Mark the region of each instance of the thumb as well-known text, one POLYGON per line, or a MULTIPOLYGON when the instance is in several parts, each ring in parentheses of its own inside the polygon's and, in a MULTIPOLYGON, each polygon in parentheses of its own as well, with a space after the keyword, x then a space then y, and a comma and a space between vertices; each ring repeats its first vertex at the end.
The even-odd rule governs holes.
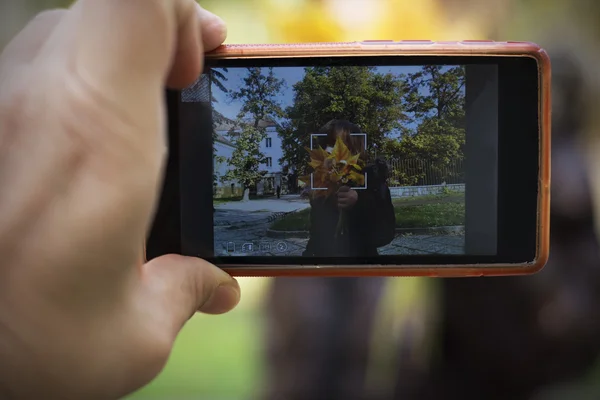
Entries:
POLYGON ((237 281, 221 269, 206 261, 196 258, 177 255, 167 255, 152 260, 143 266, 143 274, 145 287, 150 290, 150 295, 162 303, 166 310, 173 319, 174 328, 177 332, 197 311, 208 314, 223 314, 236 307, 240 299, 240 288, 237 281))

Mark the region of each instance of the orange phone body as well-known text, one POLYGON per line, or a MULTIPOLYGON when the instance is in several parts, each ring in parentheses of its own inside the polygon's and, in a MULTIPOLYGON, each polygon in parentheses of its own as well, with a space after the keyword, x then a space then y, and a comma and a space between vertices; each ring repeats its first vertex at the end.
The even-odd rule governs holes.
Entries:
MULTIPOLYGON (((411 97, 407 95, 397 103, 407 113, 417 103, 409 104, 415 97, 431 98, 435 86, 428 86, 429 89, 423 89, 425 72, 432 73, 450 73, 451 69, 448 65, 459 65, 452 73, 463 71, 464 100, 465 152, 464 161, 466 166, 462 186, 465 214, 464 233, 464 247, 462 253, 385 254, 371 253, 367 256, 352 252, 359 242, 348 241, 350 247, 347 253, 340 250, 332 257, 322 250, 313 250, 326 248, 322 242, 329 240, 325 234, 321 235, 317 228, 311 228, 306 248, 301 248, 302 253, 278 254, 278 250, 288 249, 294 243, 300 243, 300 239, 293 241, 278 239, 260 238, 254 243, 238 232, 240 240, 236 242, 236 236, 230 233, 225 234, 227 227, 217 226, 217 216, 228 214, 234 215, 236 210, 252 209, 242 204, 224 203, 215 196, 216 191, 229 189, 216 188, 220 183, 215 183, 205 190, 190 189, 194 182, 186 177, 187 171, 193 169, 197 171, 210 165, 204 161, 209 153, 198 153, 209 143, 198 137, 201 130, 207 137, 210 130, 200 115, 213 117, 212 126, 213 135, 218 134, 222 142, 227 142, 231 147, 231 152, 221 158, 226 159, 230 166, 227 171, 235 170, 234 153, 243 137, 245 128, 240 128, 237 132, 233 127, 229 133, 215 129, 215 110, 234 125, 235 119, 234 113, 225 106, 228 101, 216 102, 214 96, 223 96, 218 99, 224 99, 226 94, 218 94, 216 86, 205 86, 212 97, 207 100, 193 100, 201 92, 181 92, 171 93, 169 99, 170 139, 170 148, 172 160, 165 179, 165 187, 154 226, 149 239, 145 246, 146 259, 169 253, 175 253, 206 258, 232 275, 240 277, 313 276, 359 277, 364 276, 405 276, 460 277, 523 275, 535 273, 542 269, 546 263, 549 253, 550 175, 551 85, 551 71, 550 60, 546 52, 534 43, 520 42, 469 41, 455 42, 408 41, 365 41, 346 43, 323 43, 251 45, 225 45, 206 55, 206 72, 203 76, 208 80, 208 71, 217 71, 236 83, 224 83, 228 87, 228 97, 235 90, 239 91, 248 80, 244 81, 252 72, 247 72, 255 66, 256 77, 267 76, 271 67, 274 79, 288 79, 294 82, 278 96, 287 102, 288 110, 310 110, 315 113, 321 112, 319 107, 308 100, 301 104, 296 99, 300 98, 300 90, 306 90, 305 97, 318 97, 313 93, 321 93, 319 85, 310 85, 310 79, 320 79, 324 82, 335 77, 328 75, 334 68, 360 68, 373 67, 375 72, 381 71, 382 76, 389 71, 400 80, 398 88, 415 88, 411 97), (485 129, 477 130, 478 123, 473 116, 470 121, 469 113, 477 115, 496 108, 499 110, 495 120, 497 125, 496 132, 498 137, 497 162, 496 200, 477 188, 490 182, 490 178, 478 176, 479 171, 488 171, 485 158, 478 149, 483 149, 485 144, 477 144, 485 129), (493 208, 484 209, 487 203, 486 198, 497 201, 494 219, 495 229, 490 235, 496 239, 496 254, 491 250, 487 253, 468 250, 476 248, 475 243, 487 234, 481 234, 487 227, 480 222, 494 213, 493 208), (489 104, 480 99, 488 95, 485 90, 476 86, 490 85, 493 79, 497 102, 488 96, 489 104), (480 78, 477 71, 480 65, 486 65, 486 72, 494 66, 496 72, 496 78, 480 78), (519 188, 523 200, 520 204, 510 192, 512 187, 519 188), (310 235, 321 238, 319 243, 310 243, 310 235), (213 207, 212 214, 213 221, 206 210, 212 202, 213 207), (522 165, 523 170, 519 173, 514 164, 522 165), (193 210, 186 203, 199 205, 193 210), (440 67, 425 69, 429 65, 439 65, 440 67), (204 228, 200 228, 201 221, 207 221, 204 228), (312 77, 306 79, 309 70, 312 77), (231 210, 227 206, 222 204, 231 204, 231 210), (224 235, 218 240, 217 235, 224 235)), ((267 193, 267 183, 254 183, 257 198, 267 204, 276 206, 283 186, 287 202, 302 201, 298 189, 290 189, 289 172, 286 178, 275 177, 270 186, 276 185, 279 189, 270 188, 270 195, 263 194, 264 199, 260 198, 259 193, 267 193)), ((404 207, 402 201, 411 201, 401 198, 403 194, 416 187, 392 181, 393 171, 386 173, 384 190, 389 190, 391 200, 394 207, 404 207)), ((304 206, 307 211, 302 215, 308 220, 310 213, 315 213, 317 190, 323 188, 315 186, 316 168, 311 173, 310 183, 303 186, 310 198, 304 206)), ((414 110, 410 135, 425 135, 418 124, 441 118, 440 114, 419 114, 421 119, 416 122, 418 112, 414 110)), ((297 127, 310 125, 312 121, 299 122, 289 116, 287 125, 297 127)), ((310 146, 313 150, 313 140, 325 140, 326 134, 321 131, 310 138, 310 146), (319 135, 323 137, 315 139, 319 135)), ((357 190, 359 200, 370 198, 367 194, 369 185, 364 183, 364 191, 357 190)), ((398 241, 411 239, 411 235, 399 233, 393 240, 398 241)), ((398 224, 398 216, 402 217, 405 208, 395 208, 396 221, 398 224)), ((227 177, 241 179, 242 173, 227 172, 227 177)), ((430 185, 432 190, 440 186, 454 186, 445 182, 430 185)), ((363 151, 368 148, 367 139, 372 133, 366 132, 363 151)), ((427 235, 422 235, 422 240, 415 239, 412 243, 423 243, 427 240, 427 235)), ((320 223, 317 219, 323 217, 311 216, 312 226, 320 223)), ((266 137, 268 131, 261 131, 261 139, 271 143, 266 137)), ((444 194, 435 194, 423 199, 436 199, 444 194)), ((281 132, 273 140, 285 141, 281 132)), ((363 225, 375 217, 362 217, 363 225)), ((332 142, 327 146, 317 147, 322 149, 334 147, 332 142)), ((270 214, 275 221, 278 217, 274 211, 270 214)), ((364 180, 373 175, 369 175, 364 169, 364 180)), ((238 228, 239 232, 256 227, 238 228)), ((218 161, 212 161, 214 173, 218 161)), ((396 226, 396 232, 403 232, 401 227, 396 226)), ((302 182, 297 179, 295 183, 299 186, 302 182)), ((235 109, 236 113, 241 109, 241 105, 235 109)), ((230 188, 233 194, 235 182, 230 188)), ((248 211, 248 215, 259 211, 248 211)), ((402 139, 409 136, 396 136, 402 139)), ((276 120, 273 125, 280 126, 276 120)), ((270 160, 266 163, 272 163, 277 161, 270 160)), ((433 82, 433 74, 429 83, 433 82)), ((358 136, 360 132, 352 132, 358 136)), ((256 226, 264 222, 256 222, 256 226)), ((218 158, 215 152, 213 158, 218 158)), ((361 233, 355 233, 353 238, 361 233)), ((252 200, 245 204, 252 204, 252 200)), ((389 247, 395 242, 390 242, 389 247)))

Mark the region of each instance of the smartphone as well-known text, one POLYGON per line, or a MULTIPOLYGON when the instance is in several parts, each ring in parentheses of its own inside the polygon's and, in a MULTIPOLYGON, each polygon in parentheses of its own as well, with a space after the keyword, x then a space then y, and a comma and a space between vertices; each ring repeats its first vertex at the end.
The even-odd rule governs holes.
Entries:
POLYGON ((146 259, 172 253, 204 258, 235 276, 408 276, 454 277, 534 274, 545 266, 549 250, 550 118, 550 61, 546 52, 533 43, 477 41, 451 42, 411 41, 366 41, 362 42, 285 45, 225 45, 207 55, 204 72, 195 84, 181 91, 168 91, 169 157, 161 199, 146 246, 146 259))

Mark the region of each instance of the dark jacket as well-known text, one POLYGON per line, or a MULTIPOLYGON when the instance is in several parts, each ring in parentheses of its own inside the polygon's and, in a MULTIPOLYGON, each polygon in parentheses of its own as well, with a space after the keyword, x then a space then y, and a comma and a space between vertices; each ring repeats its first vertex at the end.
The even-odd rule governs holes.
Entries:
POLYGON ((310 236, 304 256, 321 257, 370 257, 378 255, 377 249, 388 244, 393 240, 395 233, 395 215, 389 188, 385 185, 385 180, 378 176, 375 166, 365 168, 367 175, 367 189, 357 190, 358 200, 353 208, 346 211, 346 233, 342 236, 335 239, 335 234, 340 212, 337 206, 337 197, 333 195, 327 198, 319 197, 311 199, 310 230, 310 236))

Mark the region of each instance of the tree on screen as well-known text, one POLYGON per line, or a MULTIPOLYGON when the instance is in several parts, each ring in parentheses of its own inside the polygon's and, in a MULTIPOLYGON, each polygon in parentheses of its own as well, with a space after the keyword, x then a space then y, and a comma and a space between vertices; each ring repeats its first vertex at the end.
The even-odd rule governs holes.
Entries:
MULTIPOLYGON (((409 74, 405 77, 405 84, 406 90, 403 101, 406 111, 410 128, 404 128, 401 140, 385 140, 382 151, 394 158, 408 160, 417 160, 423 165, 428 165, 428 173, 439 176, 441 181, 456 179, 456 172, 446 167, 452 163, 461 161, 464 157, 465 131, 466 124, 465 107, 465 68, 461 66, 453 67, 435 65, 422 67, 420 71, 409 74)), ((397 179, 398 184, 420 184, 425 173, 422 169, 418 171, 411 171, 411 178, 397 179)), ((398 176, 407 171, 395 171, 398 176)))
POLYGON ((283 111, 276 98, 284 87, 285 81, 276 77, 272 68, 262 68, 252 67, 247 69, 247 73, 238 89, 229 93, 230 100, 242 102, 236 123, 239 129, 231 138, 235 144, 235 150, 228 162, 233 168, 226 173, 222 180, 236 180, 244 187, 244 201, 248 201, 250 188, 260 182, 267 172, 261 169, 266 161, 265 155, 261 151, 260 146, 267 136, 265 122, 269 120, 275 120, 283 115, 283 111))
MULTIPOLYGON (((225 86, 224 82, 229 81, 226 75, 229 69, 225 68, 218 69, 212 68, 207 72, 209 83, 210 100, 213 104, 212 108, 213 142, 213 154, 217 163, 221 163, 226 161, 225 157, 216 155, 217 153, 215 145, 217 139, 216 126, 223 122, 226 118, 222 114, 218 112, 214 106, 214 104, 219 102, 213 95, 213 91, 215 87, 224 93, 228 93, 228 90, 225 86)), ((213 186, 216 186, 218 180, 218 176, 214 170, 213 172, 213 186)))
POLYGON ((405 79, 407 89, 404 100, 407 108, 407 112, 412 113, 414 118, 420 120, 427 118, 449 119, 453 119, 460 115, 464 117, 465 75, 465 68, 461 66, 451 67, 436 65, 429 65, 421 67, 421 71, 407 75, 405 79))
POLYGON ((368 150, 372 152, 382 145, 386 134, 401 127, 401 122, 404 118, 403 109, 403 82, 400 77, 390 74, 378 73, 374 67, 353 66, 333 67, 305 67, 305 77, 294 85, 294 104, 286 109, 286 118, 281 135, 284 156, 283 160, 297 169, 301 174, 305 173, 309 159, 304 147, 310 147, 310 137, 331 119, 345 119, 357 124, 368 135, 368 150))
MULTIPOLYGON (((226 75, 229 69, 225 68, 216 69, 218 68, 211 68, 208 72, 209 77, 211 86, 215 87, 224 93, 229 93, 228 89, 225 87, 224 82, 229 81, 226 75)), ((211 96, 211 101, 218 104, 218 100, 213 96, 211 96)), ((212 95, 212 90, 211 93, 212 95)))

